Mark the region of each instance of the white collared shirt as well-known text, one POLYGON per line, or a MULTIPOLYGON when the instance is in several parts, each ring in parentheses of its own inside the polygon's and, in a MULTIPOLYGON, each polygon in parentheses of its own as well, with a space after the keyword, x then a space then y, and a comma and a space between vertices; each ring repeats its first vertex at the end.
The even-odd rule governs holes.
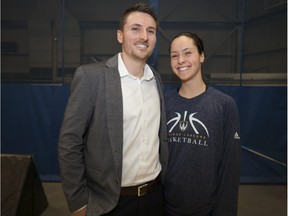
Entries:
POLYGON ((137 185, 150 181, 156 178, 161 171, 161 167, 159 159, 159 142, 160 112, 160 100, 155 77, 148 65, 145 65, 143 78, 139 78, 132 75, 128 72, 122 60, 121 52, 118 55, 118 68, 121 79, 121 83, 123 99, 123 152, 122 187, 137 185))

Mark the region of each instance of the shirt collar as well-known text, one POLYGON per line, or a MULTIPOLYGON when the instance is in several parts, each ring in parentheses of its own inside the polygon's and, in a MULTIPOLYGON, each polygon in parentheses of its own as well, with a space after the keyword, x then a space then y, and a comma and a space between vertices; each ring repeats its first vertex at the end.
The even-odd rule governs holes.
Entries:
MULTIPOLYGON (((128 71, 122 59, 122 56, 120 52, 118 55, 118 70, 121 78, 127 76, 136 77, 132 75, 128 72, 128 71)), ((144 72, 144 76, 140 79, 148 80, 150 80, 156 77, 154 75, 151 68, 146 64, 145 63, 144 72)))

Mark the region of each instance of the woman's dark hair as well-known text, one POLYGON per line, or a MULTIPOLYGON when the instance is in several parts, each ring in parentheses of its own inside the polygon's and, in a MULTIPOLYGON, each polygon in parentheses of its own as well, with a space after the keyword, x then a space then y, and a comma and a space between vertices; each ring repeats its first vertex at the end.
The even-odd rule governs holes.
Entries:
POLYGON ((149 4, 142 3, 138 3, 133 5, 124 11, 124 12, 120 18, 119 29, 122 30, 123 30, 124 25, 126 22, 127 17, 133 12, 140 12, 148 14, 152 16, 155 21, 157 26, 158 26, 158 22, 156 14, 153 8, 148 5, 149 4))
POLYGON ((199 54, 200 54, 204 53, 205 56, 204 48, 204 43, 203 41, 197 34, 189 32, 182 32, 180 33, 175 36, 174 37, 170 42, 169 47, 169 54, 171 50, 171 45, 173 41, 177 38, 181 36, 185 36, 192 39, 194 43, 197 48, 199 54))

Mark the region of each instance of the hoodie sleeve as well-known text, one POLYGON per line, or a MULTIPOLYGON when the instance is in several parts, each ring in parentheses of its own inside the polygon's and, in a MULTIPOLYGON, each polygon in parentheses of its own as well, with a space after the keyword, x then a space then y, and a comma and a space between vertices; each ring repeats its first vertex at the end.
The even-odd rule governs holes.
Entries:
POLYGON ((221 161, 219 166, 218 177, 218 189, 216 201, 213 210, 213 216, 237 216, 238 195, 238 191, 240 174, 240 155, 241 151, 240 147, 240 125, 237 106, 234 100, 231 97, 225 108, 224 115, 223 139, 224 143, 223 144, 224 148, 223 149, 221 161))

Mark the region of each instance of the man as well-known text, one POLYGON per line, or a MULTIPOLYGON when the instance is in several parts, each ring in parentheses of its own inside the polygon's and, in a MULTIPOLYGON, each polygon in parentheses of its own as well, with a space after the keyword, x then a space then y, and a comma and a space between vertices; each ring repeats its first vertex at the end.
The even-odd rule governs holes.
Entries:
POLYGON ((146 64, 146 60, 152 53, 156 43, 157 19, 154 12, 148 5, 140 3, 127 9, 123 14, 120 21, 120 27, 117 33, 117 40, 122 46, 122 52, 111 58, 106 62, 81 66, 77 70, 71 86, 71 92, 65 113, 59 139, 59 160, 63 189, 70 209, 75 215, 118 215, 144 215, 155 216, 162 215, 162 191, 161 178, 164 179, 168 160, 168 151, 165 112, 161 82, 158 74, 146 64))

